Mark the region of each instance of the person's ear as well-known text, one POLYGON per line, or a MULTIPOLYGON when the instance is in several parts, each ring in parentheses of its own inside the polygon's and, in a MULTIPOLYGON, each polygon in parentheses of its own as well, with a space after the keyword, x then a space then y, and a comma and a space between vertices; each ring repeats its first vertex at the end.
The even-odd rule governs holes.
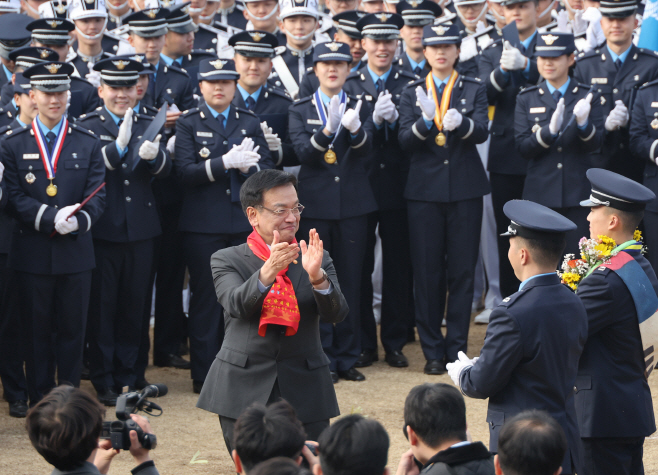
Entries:
MULTIPOLYGON (((555 475, 560 475, 562 472, 562 467, 559 467, 557 471, 556 470, 555 475)), ((637 21, 636 19, 636 23, 637 25, 637 21)))
POLYGON ((418 437, 414 430, 408 425, 407 424, 407 429, 408 439, 411 446, 417 446, 418 444, 418 437))
POLYGON ((495 475, 504 475, 500 466, 498 454, 497 453, 494 457, 494 463, 495 475))
POLYGON ((299 455, 295 461, 297 464, 297 465, 301 466, 302 463, 304 458, 302 455, 299 455))
POLYGON ((390 475, 390 471, 388 467, 387 466, 384 470, 383 475, 390 475))
POLYGON ((251 207, 247 207, 247 217, 252 227, 257 227, 258 225, 258 214, 255 208, 251 207))
POLYGON ((312 467, 312 469, 313 475, 323 475, 323 473, 322 468, 320 463, 316 464, 312 467))
POLYGON ((127 38, 128 41, 130 45, 134 47, 133 35, 131 34, 129 34, 127 38))
POLYGON ((242 473, 244 471, 243 470, 240 458, 235 449, 234 449, 231 454, 236 468, 236 472, 238 473, 242 473))

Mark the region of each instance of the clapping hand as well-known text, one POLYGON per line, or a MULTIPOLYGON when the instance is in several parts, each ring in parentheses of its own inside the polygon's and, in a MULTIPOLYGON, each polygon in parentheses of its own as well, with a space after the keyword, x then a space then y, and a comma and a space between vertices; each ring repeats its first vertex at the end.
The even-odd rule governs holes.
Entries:
POLYGON ((579 127, 583 127, 587 123, 589 115, 591 111, 591 102, 593 97, 593 93, 589 93, 586 97, 578 101, 574 107, 573 112, 576 118, 577 124, 579 127))
POLYGON ((145 140, 140 147, 138 153, 141 159, 146 161, 150 161, 154 160, 157 156, 159 152, 159 148, 160 144, 161 134, 158 135, 153 142, 145 140))
POLYGON ((421 86, 418 86, 415 91, 419 104, 424 119, 430 121, 434 119, 436 112, 436 106, 434 100, 428 97, 427 93, 423 89, 421 86))
POLYGON ((561 128, 563 123, 564 117, 564 111, 565 107, 564 102, 564 98, 560 98, 557 105, 556 109, 552 115, 549 125, 549 131, 553 136, 557 135, 561 128))
POLYGON ((460 388, 460 376, 463 370, 470 367, 474 365, 475 361, 468 358, 464 352, 460 351, 458 354, 458 360, 451 363, 446 364, 446 368, 448 371, 449 375, 456 386, 460 388))
POLYGON ((302 265, 304 269, 308 274, 311 281, 316 281, 322 278, 322 273, 321 268, 323 257, 323 243, 315 229, 311 229, 309 233, 309 238, 308 245, 303 239, 300 243, 302 258, 302 265))
POLYGON ((526 69, 528 58, 523 55, 520 50, 512 46, 509 41, 505 41, 504 45, 504 49, 502 53, 500 61, 500 66, 506 71, 510 71, 526 69))
POLYGON ((343 114, 345 105, 340 103, 341 102, 337 94, 331 98, 327 111, 327 122, 325 128, 327 135, 332 135, 336 133, 341 122, 341 117, 343 114))
POLYGON ((356 135, 359 130, 361 126, 361 123, 359 115, 362 104, 362 100, 359 100, 355 108, 347 110, 342 117, 341 122, 344 128, 348 129, 352 135, 356 135))
POLYGON ((4 168, 5 168, 2 162, 0 162, 0 182, 2 181, 4 172, 4 168))
POLYGON ((454 109, 449 109, 443 119, 443 127, 448 131, 452 131, 459 127, 463 120, 463 116, 457 110, 453 108, 454 109))
POLYGON ((278 273, 288 267, 291 263, 297 259, 299 255, 300 247, 297 243, 279 242, 280 238, 279 231, 273 230, 273 239, 270 248, 270 256, 265 262, 260 272, 259 279, 263 285, 268 286, 274 282, 278 273))
POLYGON ((615 107, 610 113, 606 120, 605 125, 605 129, 609 131, 613 131, 621 127, 623 127, 628 123, 629 117, 628 110, 621 100, 617 100, 615 103, 615 107))
POLYGON ((132 119, 134 111, 131 107, 125 111, 124 117, 117 136, 116 143, 121 150, 125 150, 128 145, 132 135, 132 119))
POLYGON ((274 152, 278 151, 281 147, 282 142, 278 135, 278 134, 273 133, 273 129, 267 125, 267 122, 262 122, 260 125, 264 135, 266 141, 268 145, 269 150, 274 152))

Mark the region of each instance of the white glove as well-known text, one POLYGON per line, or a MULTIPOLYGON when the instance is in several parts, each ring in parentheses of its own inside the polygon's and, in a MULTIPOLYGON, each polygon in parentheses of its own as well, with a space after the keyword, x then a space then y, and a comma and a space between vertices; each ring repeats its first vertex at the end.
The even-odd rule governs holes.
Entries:
POLYGON ((477 43, 476 39, 472 36, 466 36, 462 41, 460 49, 459 60, 462 62, 468 61, 478 55, 477 43))
POLYGON ((505 41, 504 45, 504 49, 501 55, 500 64, 503 69, 507 71, 524 70, 527 64, 528 58, 523 55, 519 50, 511 45, 509 41, 505 41))
POLYGON ((422 113, 424 119, 430 121, 434 119, 436 112, 436 106, 433 99, 429 98, 426 92, 422 88, 421 86, 418 86, 415 91, 422 113))
POLYGON ((567 10, 562 10, 559 12, 557 12, 554 9, 552 13, 555 18, 556 18, 557 26, 554 30, 559 32, 566 33, 572 33, 572 29, 569 23, 569 19, 567 10))
POLYGON ((387 112, 390 108, 390 105, 392 105, 391 94, 387 93, 381 92, 374 107, 373 116, 373 120, 377 126, 381 126, 385 119, 384 115, 386 110, 387 112))
POLYGON ((359 114, 362 104, 362 100, 357 101, 356 108, 347 110, 342 117, 341 123, 345 128, 349 130, 351 134, 355 135, 361 127, 361 123, 360 119, 359 114))
POLYGON ((0 162, 0 182, 2 181, 4 172, 4 168, 5 168, 2 162, 0 162))
POLYGON ((549 130, 552 135, 557 135, 561 128, 563 123, 565 106, 564 103, 564 98, 560 98, 556 108, 551 118, 549 125, 549 130))
POLYGON ((170 105, 169 104, 167 111, 170 112, 174 113, 176 112, 180 112, 180 110, 175 103, 170 105))
POLYGON ((66 111, 68 114, 69 107, 70 109, 71 99, 71 91, 69 90, 67 90, 67 98, 66 111))
POLYGON ((385 120, 391 124, 393 124, 397 121, 399 117, 399 113, 395 104, 391 102, 389 107, 387 108, 383 111, 384 117, 385 120))
POLYGON ((240 147, 235 146, 222 157, 223 162, 226 169, 234 168, 239 169, 242 173, 247 173, 251 167, 257 164, 261 156, 257 152, 258 146, 255 151, 248 151, 240 150, 240 147))
POLYGON ((574 10, 574 17, 572 21, 572 28, 575 35, 581 34, 581 33, 586 31, 588 26, 588 22, 583 18, 584 10, 574 10))
POLYGON ((457 111, 458 110, 454 109, 449 109, 443 119, 443 126, 445 130, 449 131, 453 131, 461 125, 463 118, 462 114, 457 111))
POLYGON ((55 229, 59 234, 64 235, 73 232, 77 231, 79 228, 79 224, 76 216, 73 216, 67 220, 63 219, 55 224, 55 229))
POLYGON ((54 223, 56 224, 60 221, 66 220, 66 219, 69 215, 75 211, 75 209, 80 205, 78 204, 74 204, 76 205, 66 206, 58 210, 55 217, 54 223))
POLYGON ((480 20, 477 23, 475 33, 476 35, 483 32, 487 29, 487 26, 484 21, 480 20))
POLYGON ((260 125, 264 135, 270 151, 279 151, 282 142, 278 135, 279 134, 273 134, 272 128, 268 126, 266 122, 262 122, 260 125))
POLYGON ((154 160, 157 156, 159 152, 159 148, 161 136, 160 133, 153 142, 145 140, 140 147, 138 153, 141 159, 148 161, 154 160))
POLYGON ((458 359, 454 362, 446 364, 446 368, 450 377, 456 386, 460 388, 460 376, 463 370, 473 366, 474 362, 470 359, 461 351, 458 354, 458 359))
POLYGON ((338 95, 331 98, 329 105, 327 109, 327 121, 326 128, 331 134, 335 134, 341 122, 341 117, 344 110, 344 105, 340 103, 338 95))
POLYGON ((591 102, 593 95, 591 92, 586 97, 578 101, 573 110, 573 114, 575 115, 577 124, 580 127, 584 126, 588 121, 588 117, 591 111, 591 102))
POLYGON ((129 108, 125 113, 123 121, 119 129, 118 136, 116 142, 120 149, 125 150, 127 147, 131 138, 132 132, 132 123, 133 109, 129 108))
POLYGON ((605 125, 606 130, 613 131, 621 127, 623 127, 627 124, 629 116, 628 111, 626 107, 620 99, 615 102, 615 107, 610 113, 606 120, 605 125))
POLYGON ((176 135, 173 135, 168 141, 166 147, 166 149, 169 153, 173 160, 175 156, 175 149, 176 135))
POLYGON ((93 70, 94 63, 92 62, 88 62, 87 65, 89 72, 85 76, 87 80, 88 81, 96 88, 100 86, 101 82, 100 72, 98 71, 93 70))
POLYGON ((587 44, 587 51, 595 48, 607 40, 601 26, 601 20, 602 16, 598 8, 592 7, 588 7, 582 15, 582 19, 583 19, 589 22, 586 33, 587 44))

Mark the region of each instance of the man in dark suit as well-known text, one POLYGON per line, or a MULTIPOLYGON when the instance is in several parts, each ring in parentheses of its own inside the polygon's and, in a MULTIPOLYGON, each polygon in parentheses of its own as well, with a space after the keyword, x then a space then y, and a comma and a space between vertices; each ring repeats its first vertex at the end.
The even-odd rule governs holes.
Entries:
POLYGON ((577 293, 587 312, 588 324, 588 337, 580 359, 574 391, 578 423, 583 444, 586 474, 622 474, 637 475, 645 473, 642 462, 644 438, 656 431, 651 394, 647 380, 656 354, 644 345, 638 322, 647 318, 642 302, 655 302, 658 289, 658 280, 650 264, 641 254, 642 245, 634 240, 634 232, 641 220, 646 204, 655 200, 655 194, 647 188, 629 179, 603 169, 590 169, 586 174, 592 185, 590 198, 581 204, 592 208, 589 215, 591 237, 608 236, 619 244, 617 255, 586 276, 578 286, 577 293), (637 272, 629 283, 625 269, 633 269, 637 272), (641 288, 648 293, 637 296, 637 288, 641 288), (627 262, 620 268, 616 263, 622 259, 627 262))
POLYGON ((197 406, 218 414, 227 447, 231 452, 233 427, 240 414, 254 402, 265 403, 283 398, 293 406, 299 419, 303 422, 309 439, 315 440, 339 412, 329 368, 329 360, 322 350, 319 328, 320 321, 330 324, 339 323, 348 313, 347 303, 342 295, 332 260, 315 230, 310 230, 308 242, 295 240, 303 207, 298 199, 296 178, 290 173, 274 170, 264 170, 247 179, 240 190, 241 205, 254 230, 246 243, 218 251, 212 256, 211 265, 217 297, 224 309, 225 325, 225 340, 206 378, 197 406))
POLYGON ((560 280, 555 271, 564 251, 566 232, 576 228, 574 223, 551 209, 530 201, 513 200, 505 205, 504 212, 511 221, 506 236, 510 237, 509 258, 516 275, 522 281, 518 292, 506 298, 491 314, 484 345, 478 358, 470 361, 463 353, 459 353, 459 360, 449 364, 449 375, 466 396, 482 399, 489 398, 487 417, 490 434, 490 452, 497 452, 499 432, 505 421, 524 410, 541 408, 553 416, 567 434, 569 448, 562 463, 562 474, 582 474, 582 453, 574 403, 574 387, 579 358, 587 336, 587 314, 579 300, 560 280))

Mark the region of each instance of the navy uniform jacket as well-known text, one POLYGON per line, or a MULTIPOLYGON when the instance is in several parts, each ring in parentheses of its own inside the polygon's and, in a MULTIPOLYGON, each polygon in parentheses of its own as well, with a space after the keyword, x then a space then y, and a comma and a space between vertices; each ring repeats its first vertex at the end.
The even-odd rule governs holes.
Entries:
MULTIPOLYGON (((11 102, 10 102, 3 106, 0 110, 0 127, 4 127, 8 126, 15 121, 18 116, 18 112, 11 102)), ((13 90, 13 85, 9 82, 9 88, 13 90)), ((9 102, 13 98, 13 94, 9 99, 9 102)), ((7 131, 6 130, 1 132, 3 133, 7 131)))
POLYGON ((227 13, 225 16, 220 12, 215 13, 214 20, 221 23, 237 28, 241 30, 245 30, 248 22, 243 13, 244 9, 244 6, 236 1, 231 9, 227 13))
POLYGON ((483 348, 475 365, 461 372, 460 386, 463 393, 472 398, 489 399, 487 417, 490 433, 490 451, 497 452, 499 431, 505 422, 520 412, 531 409, 538 409, 546 411, 555 418, 565 431, 569 447, 563 462, 563 471, 571 473, 571 458, 580 469, 580 441, 574 403, 574 388, 579 359, 587 338, 587 314, 577 296, 561 283, 558 276, 554 274, 535 277, 527 282, 523 289, 505 299, 491 314, 483 348))
POLYGON ((217 54, 217 41, 218 43, 217 32, 213 29, 212 25, 198 24, 199 28, 195 34, 193 48, 197 50, 204 50, 213 53, 217 54))
MULTIPOLYGON (((196 106, 196 102, 193 96, 193 83, 188 74, 175 62, 171 66, 167 66, 164 60, 160 59, 158 66, 158 71, 155 80, 155 97, 151 97, 149 93, 146 94, 142 101, 146 104, 159 108, 166 102, 171 105, 172 103, 176 104, 180 111, 190 110, 196 106)), ((150 80, 154 81, 154 76, 150 75, 150 80)))
MULTIPOLYGON (((277 151, 270 151, 273 163, 277 166, 294 166, 299 165, 295 150, 291 143, 288 131, 288 116, 287 112, 293 101, 285 91, 274 88, 267 88, 266 86, 261 89, 258 99, 252 112, 258 116, 261 122, 266 121, 269 127, 272 127, 274 133, 278 133, 282 141, 282 155, 277 151)), ((248 109, 242 96, 237 90, 231 104, 241 109, 248 109)))
MULTIPOLYGON (((654 145, 658 137, 658 80, 646 84, 639 89, 631 116, 629 132, 631 150, 636 158, 644 163, 644 173, 643 184, 656 193, 658 189, 658 168, 654 158, 658 156, 658 143, 654 145)), ((658 213, 658 203, 654 200, 646 205, 646 210, 658 213)))
MULTIPOLYGON (((526 175, 527 163, 516 150, 514 144, 514 117, 517 94, 525 87, 537 84, 541 78, 537 70, 536 60, 530 59, 530 67, 528 79, 521 72, 515 71, 509 73, 509 79, 506 79, 500 68, 500 61, 503 49, 503 39, 496 41, 482 51, 479 62, 479 76, 485 84, 489 106, 496 106, 491 127, 491 138, 487 168, 490 172, 509 175, 526 175)), ((529 58, 533 56, 536 43, 536 35, 524 53, 529 58)))
MULTIPOLYGON (((649 436, 656 430, 651 392, 644 374, 644 356, 636 310, 630 292, 619 276, 613 271, 601 266, 579 284, 577 294, 586 309, 589 324, 587 341, 580 359, 575 387, 575 402, 581 438, 627 437, 649 436)), ((642 267, 652 284, 654 290, 658 291, 658 280, 649 262, 637 251, 628 251, 642 267)))
POLYGON ((240 145, 245 137, 251 137, 259 148, 258 152, 261 156, 259 164, 260 169, 273 168, 269 150, 256 115, 248 111, 231 106, 226 126, 222 131, 218 119, 214 118, 206 104, 186 112, 177 120, 177 128, 175 150, 175 171, 183 185, 183 202, 179 225, 180 230, 186 232, 220 234, 233 234, 249 231, 251 227, 241 207, 239 196, 239 191, 242 184, 248 177, 257 171, 257 167, 252 167, 246 175, 236 169, 225 169, 221 158, 235 145, 240 145))
POLYGON ((415 88, 420 85, 426 91, 425 78, 412 81, 402 94, 399 112, 399 141, 401 149, 406 152, 401 160, 410 160, 409 171, 404 197, 409 200, 436 202, 453 202, 480 197, 490 193, 490 186, 476 146, 486 140, 488 135, 487 102, 485 88, 481 81, 460 75, 456 80, 451 97, 450 106, 462 114, 463 120, 460 126, 452 132, 444 131, 447 138, 446 147, 439 147, 434 140, 439 132, 434 122, 428 130, 416 97, 415 88))
POLYGON ((73 76, 71 78, 71 99, 69 108, 67 112, 69 118, 76 118, 85 113, 89 113, 93 111, 102 104, 96 87, 84 79, 73 76))
MULTIPOLYGON (((9 194, 6 188, 6 178, 3 178, 0 184, 3 190, 0 199, 0 254, 8 254, 10 250, 11 238, 13 233, 14 221, 9 209, 5 207, 7 206, 9 194)), ((4 139, 8 130, 23 127, 15 120, 7 126, 0 128, 0 140, 4 139)), ((4 162, 0 156, 0 161, 4 162)))
MULTIPOLYGON (((594 90, 599 93, 604 121, 615 106, 615 100, 621 100, 631 113, 635 97, 639 88, 646 83, 658 79, 658 55, 652 51, 638 48, 634 44, 618 72, 606 45, 586 53, 578 54, 574 77, 579 82, 592 85, 594 90)), ((641 182, 644 162, 629 156, 629 133, 628 126, 612 132, 605 131, 603 146, 603 160, 608 163, 606 168, 641 182)))
MULTIPOLYGON (((409 161, 401 159, 403 154, 398 139, 399 119, 393 128, 385 121, 379 130, 373 123, 373 143, 372 156, 368 173, 371 185, 380 210, 395 209, 405 209, 404 188, 406 184, 409 170, 409 161), (388 127, 388 140, 386 140, 386 133, 384 127, 388 127)), ((379 96, 366 64, 363 67, 349 75, 344 87, 346 92, 368 103, 372 111, 379 96)), ((385 84, 385 88, 392 94, 392 101, 399 108, 402 91, 416 76, 393 65, 385 84)))
MULTIPOLYGON (((282 57, 297 85, 301 84, 299 80, 299 53, 288 48, 279 46, 276 51, 282 57)), ((305 73, 303 74, 307 74, 313 71, 313 48, 311 47, 308 52, 306 52, 304 57, 305 73)), ((269 79, 268 80, 272 86, 279 88, 284 88, 284 87, 275 68, 273 68, 269 79)))
POLYGON ((101 189, 76 215, 80 227, 76 234, 49 236, 54 229, 54 222, 58 209, 83 202, 104 180, 105 173, 99 140, 93 133, 74 124, 70 124, 59 159, 54 183, 58 188, 57 196, 48 197, 45 190, 49 183, 41 158, 38 146, 31 127, 8 131, 5 139, 0 142, 0 155, 5 163, 7 184, 11 206, 15 210, 18 221, 14 231, 8 265, 15 270, 36 274, 49 275, 75 273, 92 269, 95 265, 91 228, 103 212, 105 205, 105 190, 101 189), (31 185, 26 180, 27 173, 32 173, 36 179, 31 185))
POLYGON ((408 72, 419 78, 423 78, 427 76, 427 75, 431 70, 431 68, 426 60, 424 67, 422 68, 421 75, 416 75, 409 61, 407 54, 403 51, 402 55, 397 58, 394 62, 400 69, 408 72))
POLYGON ((151 117, 155 117, 159 111, 158 109, 152 106, 148 105, 143 102, 140 102, 139 107, 139 114, 143 115, 147 115, 151 117))
POLYGON ((81 126, 93 131, 101 140, 101 151, 106 171, 106 209, 94 226, 94 238, 114 242, 131 242, 153 238, 161 234, 161 227, 151 186, 151 177, 162 178, 168 175, 173 164, 165 151, 165 142, 160 142, 161 151, 151 163, 141 160, 134 172, 132 168, 133 154, 138 148, 138 142, 152 121, 152 117, 133 114, 132 134, 125 155, 121 158, 115 143, 119 128, 104 107, 79 119, 77 123, 81 126))
POLYGON ((574 116, 573 122, 568 124, 573 116, 573 108, 579 100, 586 97, 590 91, 589 86, 578 84, 571 80, 565 95, 565 112, 561 131, 555 139, 549 131, 549 123, 557 105, 545 82, 537 86, 527 88, 517 96, 515 119, 515 143, 518 151, 528 162, 528 167, 523 194, 523 198, 553 208, 577 207, 581 201, 589 196, 591 188, 586 178, 586 171, 593 166, 591 153, 600 151, 604 127, 598 97, 594 94, 591 111, 585 129, 579 129, 574 116))
MULTIPOLYGON (((361 127, 355 137, 342 126, 334 138, 328 137, 322 132, 324 128, 316 110, 315 100, 312 96, 299 100, 290 106, 289 115, 289 133, 301 165, 298 189, 299 200, 305 207, 305 216, 309 218, 335 220, 360 216, 376 211, 377 204, 368 179, 368 170, 370 166, 373 129, 372 114, 367 103, 363 102, 360 112, 361 127), (336 163, 328 164, 324 157, 332 140, 337 159, 336 163)), ((348 95, 346 109, 354 109, 358 101, 352 96, 348 95)))

